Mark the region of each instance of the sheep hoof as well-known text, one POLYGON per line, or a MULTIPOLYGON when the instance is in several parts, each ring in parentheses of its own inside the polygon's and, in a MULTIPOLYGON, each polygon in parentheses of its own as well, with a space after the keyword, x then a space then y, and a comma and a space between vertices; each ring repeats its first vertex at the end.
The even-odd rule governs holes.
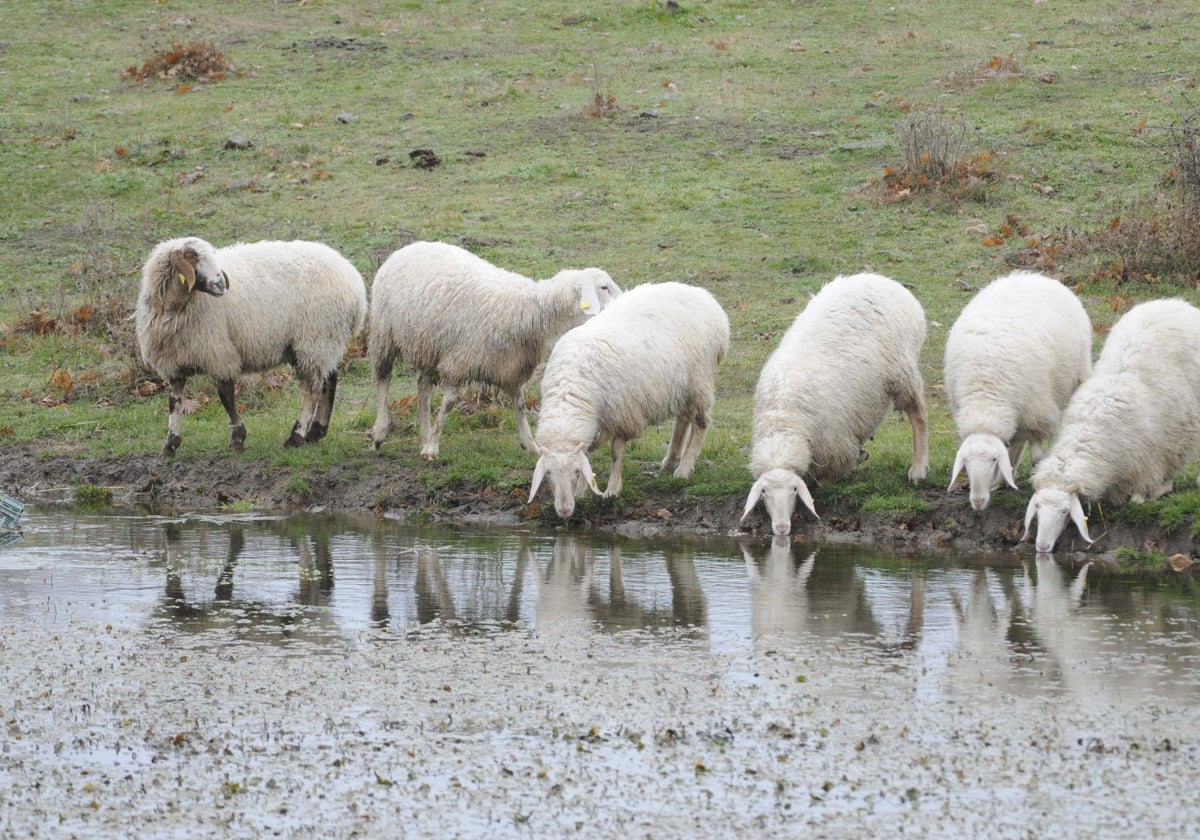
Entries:
POLYGON ((228 446, 228 451, 235 452, 240 452, 244 451, 244 444, 242 440, 232 438, 228 446))
POLYGON ((171 434, 168 438, 162 449, 161 455, 165 458, 170 458, 174 456, 178 447, 181 442, 181 436, 171 434))
POLYGON ((307 443, 314 443, 320 440, 326 436, 328 431, 328 427, 320 423, 314 422, 305 439, 307 443))
POLYGON ((294 431, 284 442, 283 447, 286 448, 295 448, 303 446, 305 442, 305 438, 294 431))

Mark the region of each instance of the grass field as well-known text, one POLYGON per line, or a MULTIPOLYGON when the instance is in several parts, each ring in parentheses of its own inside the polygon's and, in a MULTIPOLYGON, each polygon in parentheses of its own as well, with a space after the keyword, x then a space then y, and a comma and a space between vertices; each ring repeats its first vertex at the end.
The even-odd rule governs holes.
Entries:
MULTIPOLYGON (((957 440, 940 391, 942 345, 969 292, 1069 234, 1086 235, 1151 206, 1169 191, 1172 165, 1163 143, 1196 89, 1199 49, 1189 4, 1116 0, 875 3, 853 2, 508 3, 436 2, 14 2, 0 4, 0 330, 0 440, 74 447, 96 459, 157 450, 166 436, 166 398, 148 385, 127 321, 148 250, 160 239, 195 234, 218 244, 268 238, 319 239, 341 250, 369 279, 389 252, 415 238, 458 243, 507 268, 541 278, 565 267, 602 266, 624 287, 670 279, 704 286, 724 304, 733 325, 733 348, 720 373, 717 418, 689 494, 744 495, 753 386, 762 363, 809 294, 837 274, 874 269, 909 284, 926 309, 930 330, 923 361, 931 419, 931 485, 945 485, 957 440), (906 125, 931 116, 955 130, 952 160, 969 163, 959 180, 927 190, 895 179, 906 172, 906 125), (180 57, 197 44, 208 75, 193 79, 152 59, 180 57), (432 150, 439 163, 418 167, 413 151, 432 150)), ((282 452, 299 400, 285 369, 245 379, 247 457, 306 470, 366 458, 374 411, 363 341, 346 359, 331 436, 320 447, 282 452)), ((453 416, 437 467, 418 463, 412 414, 402 415, 381 454, 433 484, 452 482, 507 491, 527 485, 533 459, 519 449, 509 409, 484 404, 453 416)), ((1097 247, 1052 266, 1083 298, 1100 332, 1135 300, 1172 294, 1197 299, 1186 273, 1128 283, 1110 269, 1114 256, 1097 247)), ((822 492, 908 507, 918 503, 904 481, 910 449, 906 422, 888 421, 851 484, 822 492)), ((211 382, 197 378, 178 458, 224 449, 228 427, 211 382)), ((660 459, 669 425, 633 444, 627 458, 644 469, 660 459)), ((630 466, 625 485, 631 497, 679 484, 630 466)), ((414 390, 406 371, 392 388, 397 401, 414 390)))

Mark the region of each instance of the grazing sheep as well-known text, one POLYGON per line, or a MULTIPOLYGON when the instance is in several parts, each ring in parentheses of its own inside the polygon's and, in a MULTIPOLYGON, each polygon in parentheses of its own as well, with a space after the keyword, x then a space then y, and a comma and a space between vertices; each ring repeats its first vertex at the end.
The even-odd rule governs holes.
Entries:
POLYGON ((170 239, 156 246, 145 264, 135 318, 142 358, 170 384, 168 437, 161 454, 172 457, 181 442, 182 391, 189 376, 206 373, 216 381, 218 395, 232 426, 229 450, 242 451, 247 431, 238 416, 234 391, 237 377, 290 362, 303 389, 300 415, 284 445, 295 446, 319 440, 328 431, 337 381, 337 368, 349 340, 362 328, 367 309, 365 285, 359 272, 347 260, 327 245, 305 241, 237 244, 217 249, 201 238, 170 239))
POLYGON ((874 273, 838 277, 823 287, 802 311, 765 364, 756 387, 750 469, 756 479, 746 500, 743 521, 761 498, 776 535, 789 535, 797 497, 814 516, 818 516, 806 480, 835 481, 845 478, 866 455, 862 447, 884 421, 893 406, 907 414, 913 433, 913 462, 908 474, 911 481, 923 480, 928 472, 927 423, 919 361, 926 328, 923 310, 916 298, 898 282, 874 273))
POLYGON ((532 502, 544 476, 548 477, 558 515, 565 519, 573 513, 576 495, 588 489, 600 494, 587 454, 611 439, 612 467, 604 497, 618 496, 622 487, 622 462, 626 445, 649 427, 674 417, 675 425, 660 471, 676 465, 675 477, 689 478, 711 420, 717 366, 728 351, 730 337, 728 317, 711 294, 700 288, 671 282, 642 285, 628 292, 592 320, 566 333, 556 344, 547 363, 541 385, 542 402, 537 433, 538 458, 528 497, 532 502))
POLYGON ((976 510, 986 509, 991 491, 1005 482, 1016 490, 1014 472, 1027 443, 1034 465, 1044 454, 1042 443, 1056 436, 1063 408, 1091 370, 1092 328, 1086 312, 1075 294, 1059 281, 1034 272, 1018 271, 994 280, 966 305, 948 335, 944 358, 944 386, 962 443, 955 458, 949 490, 964 469, 969 482, 971 506, 976 510))
POLYGON ((371 435, 378 450, 390 429, 388 391, 394 362, 398 359, 414 368, 418 375, 421 456, 436 459, 444 425, 463 385, 473 382, 495 386, 505 391, 513 401, 519 438, 526 451, 537 452, 526 414, 523 386, 559 335, 597 313, 622 293, 617 284, 602 269, 563 270, 550 279, 538 282, 498 267, 454 245, 435 242, 415 242, 393 253, 377 272, 372 287, 370 352, 378 396, 376 420, 371 435), (430 401, 434 384, 442 384, 443 399, 435 421, 431 423, 430 401))
POLYGON ((1027 506, 1024 539, 1028 539, 1032 521, 1037 517, 1036 549, 1040 552, 1051 552, 1070 518, 1085 541, 1092 543, 1081 500, 1138 503, 1158 498, 1173 489, 1173 477, 1193 457, 1200 442, 1200 310, 1180 299, 1151 301, 1133 307, 1113 326, 1090 377, 1078 388, 1065 409, 1059 437, 1033 473, 1034 493, 1027 506))

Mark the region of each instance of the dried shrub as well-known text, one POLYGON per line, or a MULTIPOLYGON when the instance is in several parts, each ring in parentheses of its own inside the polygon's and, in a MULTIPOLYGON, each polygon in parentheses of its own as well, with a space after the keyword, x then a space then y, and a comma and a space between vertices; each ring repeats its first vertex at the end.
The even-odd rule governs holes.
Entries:
POLYGON ((1056 74, 1052 72, 1033 74, 1027 72, 1020 67, 1014 53, 1006 55, 993 55, 984 62, 964 71, 955 71, 941 83, 946 86, 970 86, 995 81, 1034 79, 1042 83, 1053 84, 1058 80, 1056 74))
POLYGON ((881 191, 880 200, 886 203, 904 200, 916 195, 938 196, 956 204, 964 200, 983 201, 989 186, 1000 174, 994 167, 994 155, 989 152, 970 154, 967 149, 965 125, 961 121, 951 122, 932 112, 914 115, 898 125, 897 132, 905 158, 903 166, 886 166, 882 182, 871 182, 881 191))
POLYGON ((1158 130, 1142 131, 1138 132, 1149 144, 1165 156, 1171 168, 1163 180, 1163 184, 1173 186, 1183 204, 1191 210, 1200 210, 1200 107, 1183 93, 1176 118, 1171 124, 1158 130))
POLYGON ((1157 185, 1158 194, 1132 203, 1121 215, 1112 217, 1089 232, 1066 231, 1015 254, 1012 261, 1025 266, 1066 271, 1102 281, 1154 285, 1164 283, 1193 287, 1200 286, 1200 109, 1185 94, 1176 119, 1168 126, 1156 129, 1140 124, 1134 132, 1165 157, 1170 169, 1157 185))
POLYGON ((584 109, 584 116, 591 119, 616 116, 622 109, 614 95, 600 92, 594 92, 592 99, 584 109))
POLYGON ((237 70, 221 51, 212 45, 194 42, 184 45, 176 43, 144 62, 141 66, 133 65, 121 72, 122 78, 138 81, 144 81, 152 79, 171 80, 178 82, 210 82, 223 80, 228 75, 235 75, 237 70))
POLYGON ((622 109, 615 95, 603 91, 600 79, 600 72, 593 64, 593 83, 591 100, 584 107, 583 112, 584 118, 595 119, 616 116, 622 109))
POLYGON ((13 328, 14 333, 41 336, 53 334, 72 336, 87 334, 119 339, 128 333, 132 334, 130 323, 131 309, 126 301, 116 296, 108 296, 102 300, 82 304, 72 311, 57 315, 53 315, 42 309, 31 311, 27 316, 16 323, 13 328))

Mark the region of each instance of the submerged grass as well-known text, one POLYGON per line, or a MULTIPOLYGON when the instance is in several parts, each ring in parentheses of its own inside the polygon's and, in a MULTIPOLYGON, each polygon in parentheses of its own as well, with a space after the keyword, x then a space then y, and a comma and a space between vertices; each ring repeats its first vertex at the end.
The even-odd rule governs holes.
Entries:
MULTIPOLYGON (((189 233, 215 241, 301 238, 323 240, 344 252, 369 278, 391 250, 417 238, 454 241, 507 268, 541 277, 567 266, 602 265, 625 287, 671 279, 705 286, 727 307, 734 345, 720 372, 717 417, 693 480, 651 476, 670 430, 661 428, 629 448, 625 502, 665 489, 700 497, 740 496, 745 490, 753 387, 762 363, 811 293, 835 275, 871 268, 910 284, 931 322, 923 363, 931 414, 931 486, 945 485, 957 441, 939 388, 946 330, 976 287, 1007 271, 1022 251, 1064 229, 1089 229, 1135 200, 1149 202, 1164 179, 1162 156, 1138 137, 1139 125, 1169 125, 1196 81, 1190 15, 1179 6, 1134 0, 1057 6, 1003 0, 984 9, 967 1, 885 8, 871 3, 807 4, 618 2, 582 12, 547 2, 481 7, 470 2, 273 4, 270 11, 229 1, 189 8, 133 2, 49 5, 20 0, 0 5, 0 70, 7 93, 0 107, 0 278, 0 424, 8 440, 80 447, 95 457, 158 451, 166 434, 166 397, 149 391, 127 321, 112 317, 106 329, 19 330, 35 311, 66 326, 82 306, 134 305, 142 260, 156 241, 189 233), (931 201, 884 199, 870 185, 923 160, 917 140, 946 141, 936 126, 954 126, 941 169, 967 178, 970 194, 931 201), (178 45, 202 44, 236 69, 186 80, 139 71, 178 45)), ((319 448, 280 451, 299 405, 295 383, 251 377, 242 385, 249 457, 292 470, 305 482, 324 465, 370 456, 418 470, 428 488, 510 491, 526 486, 534 459, 519 448, 507 406, 453 416, 438 466, 417 459, 412 416, 401 417, 379 456, 367 449, 374 404, 368 362, 355 356, 344 367, 332 432, 319 448)), ((911 450, 906 423, 888 421, 851 481, 818 490, 818 498, 909 511, 917 502, 905 478, 911 450)), ((1101 328, 1137 299, 1171 293, 1195 299, 1195 289, 1117 283, 1082 262, 1065 272, 1101 328)), ((210 381, 196 379, 179 457, 224 451, 229 430, 210 381)), ((1179 528, 1196 518, 1172 508, 1163 521, 1179 528)), ((393 383, 393 400, 413 393, 410 376, 393 383)))

